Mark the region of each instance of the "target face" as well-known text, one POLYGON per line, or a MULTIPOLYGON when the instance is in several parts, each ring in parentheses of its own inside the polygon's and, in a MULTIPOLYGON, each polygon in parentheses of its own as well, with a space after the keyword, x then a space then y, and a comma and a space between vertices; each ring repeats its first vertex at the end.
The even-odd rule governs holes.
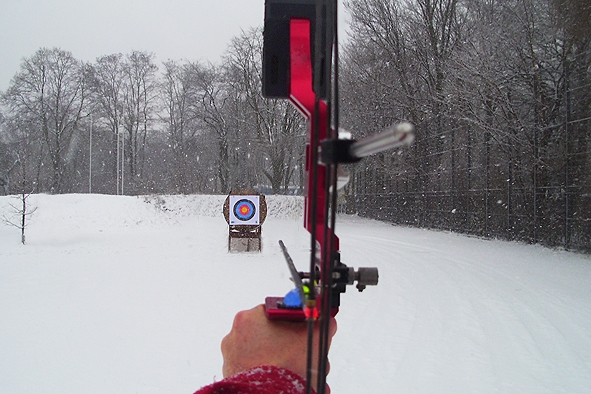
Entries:
POLYGON ((259 196, 240 196, 230 196, 230 224, 235 225, 259 225, 259 196))
POLYGON ((256 209, 254 205, 250 200, 242 199, 237 202, 234 206, 234 214, 239 220, 246 221, 252 219, 256 212, 256 209))

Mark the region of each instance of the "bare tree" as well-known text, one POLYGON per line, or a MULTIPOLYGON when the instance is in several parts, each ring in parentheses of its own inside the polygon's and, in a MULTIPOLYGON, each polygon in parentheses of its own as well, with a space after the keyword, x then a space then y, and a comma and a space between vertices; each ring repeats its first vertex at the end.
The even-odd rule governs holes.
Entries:
POLYGON ((252 29, 233 39, 224 59, 226 76, 229 92, 229 104, 233 108, 235 127, 238 132, 234 137, 235 145, 234 154, 236 165, 234 175, 235 182, 244 179, 257 182, 269 182, 274 193, 279 193, 290 184, 295 169, 302 166, 304 127, 302 117, 286 100, 267 100, 262 95, 261 77, 262 51, 262 35, 260 29, 252 29), (256 180, 259 169, 264 175, 265 179, 256 180))
MULTIPOLYGON (((124 117, 124 96, 126 85, 126 81, 125 66, 122 54, 113 54, 98 58, 92 67, 89 80, 89 87, 91 91, 91 98, 93 109, 93 114, 95 127, 100 127, 103 122, 111 133, 111 137, 107 144, 111 153, 109 163, 113 177, 119 184, 119 164, 121 164, 116 154, 117 150, 117 145, 122 128, 124 117)), ((112 187, 113 193, 119 187, 112 187)))
POLYGON ((199 139, 203 142, 204 134, 204 129, 202 104, 205 93, 201 88, 204 71, 199 63, 184 63, 169 61, 164 64, 165 70, 162 90, 165 107, 165 114, 166 132, 168 136, 168 142, 173 155, 174 172, 170 176, 174 178, 176 191, 182 193, 188 193, 197 191, 196 182, 200 176, 199 165, 200 157, 203 153, 199 139))
POLYGON ((24 59, 20 70, 13 79, 7 91, 3 96, 3 101, 9 108, 13 116, 21 119, 21 124, 26 124, 30 127, 27 131, 33 139, 40 136, 47 149, 52 170, 50 191, 54 193, 66 192, 66 177, 68 165, 68 160, 74 148, 75 136, 78 130, 78 124, 83 116, 83 109, 87 96, 84 71, 84 66, 73 57, 71 53, 56 48, 52 49, 41 48, 30 58, 24 59), (28 121, 22 123, 23 118, 28 121))
POLYGON ((358 167, 357 191, 366 196, 368 205, 382 193, 392 207, 401 206, 405 208, 388 212, 374 212, 375 217, 390 218, 403 222, 465 231, 489 236, 494 234, 554 244, 562 239, 585 239, 584 204, 588 179, 589 84, 590 78, 589 20, 591 5, 577 0, 362 0, 346 1, 352 13, 352 36, 345 50, 343 93, 344 124, 376 126, 405 116, 417 124, 417 141, 412 149, 400 155, 382 155, 368 160, 358 167))
MULTIPOLYGON (((18 189, 20 189, 19 193, 13 197, 18 201, 18 204, 14 204, 10 203, 9 206, 12 212, 3 215, 2 219, 5 224, 18 228, 21 233, 21 242, 24 246, 26 242, 26 237, 25 230, 27 226, 27 220, 37 209, 37 207, 31 207, 29 203, 29 199, 34 190, 27 189, 28 179, 26 167, 24 162, 21 162, 21 158, 17 155, 17 159, 13 167, 18 165, 19 171, 19 182, 18 189)), ((24 161, 27 158, 22 158, 24 161)))
POLYGON ((125 79, 123 124, 126 134, 126 144, 124 165, 127 164, 129 168, 129 179, 133 189, 138 189, 137 184, 141 179, 147 135, 152 123, 156 120, 155 109, 158 88, 156 73, 158 69, 154 62, 154 55, 150 53, 134 51, 125 58, 125 79))

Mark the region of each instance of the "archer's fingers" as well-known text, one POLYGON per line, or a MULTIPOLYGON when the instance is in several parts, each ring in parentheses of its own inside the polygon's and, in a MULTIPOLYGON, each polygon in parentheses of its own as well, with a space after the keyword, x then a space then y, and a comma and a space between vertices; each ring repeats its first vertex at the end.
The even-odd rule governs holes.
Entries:
POLYGON ((336 334, 338 327, 338 325, 336 319, 333 317, 330 318, 329 327, 329 337, 331 338, 336 334))

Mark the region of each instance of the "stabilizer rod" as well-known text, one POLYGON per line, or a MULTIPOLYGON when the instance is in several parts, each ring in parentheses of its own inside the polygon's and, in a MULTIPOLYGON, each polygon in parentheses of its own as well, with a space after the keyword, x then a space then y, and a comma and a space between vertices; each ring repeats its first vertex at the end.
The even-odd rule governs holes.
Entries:
POLYGON ((328 139, 321 142, 321 154, 322 162, 326 164, 355 163, 359 161, 363 158, 386 150, 402 146, 410 145, 414 140, 414 126, 407 122, 402 122, 394 125, 379 133, 367 137, 361 140, 339 139, 328 139))
POLYGON ((394 125, 379 133, 367 137, 359 141, 353 143, 349 148, 349 152, 352 157, 361 158, 371 155, 393 148, 406 145, 410 145, 414 140, 414 129, 413 125, 407 122, 403 122, 394 125))

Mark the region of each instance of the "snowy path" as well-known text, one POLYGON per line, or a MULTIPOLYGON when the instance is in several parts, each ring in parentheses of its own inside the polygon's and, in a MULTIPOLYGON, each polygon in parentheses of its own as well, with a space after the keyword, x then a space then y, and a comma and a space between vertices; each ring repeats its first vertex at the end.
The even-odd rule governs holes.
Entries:
MULTIPOLYGON (((372 382, 386 379, 393 393, 585 393, 591 388, 591 345, 590 262, 588 258, 573 259, 572 254, 505 242, 490 242, 453 235, 414 229, 394 228, 373 222, 361 235, 349 221, 341 227, 342 243, 356 252, 347 260, 365 259, 379 265, 381 273, 380 287, 356 297, 360 301, 371 294, 373 300, 364 300, 367 304, 341 308, 343 315, 358 309, 372 311, 349 334, 369 332, 376 323, 383 327, 368 339, 362 333, 367 349, 357 348, 363 362, 357 365, 370 366, 363 374, 372 382), (376 357, 370 357, 370 349, 382 349, 376 357), (372 303, 381 307, 372 309, 372 303)), ((340 349, 332 352, 335 370, 340 368, 340 349)), ((350 374, 360 369, 351 362, 350 374)))
MULTIPOLYGON (((264 250, 261 254, 236 255, 226 253, 226 225, 220 214, 222 196, 153 198, 148 205, 142 198, 73 195, 67 196, 33 196, 38 209, 28 230, 29 245, 21 246, 17 229, 0 226, 0 393, 189 393, 221 376, 220 341, 229 329, 235 312, 262 302, 266 295, 281 295, 290 289, 289 275, 276 241, 283 238, 297 265, 304 269, 307 261, 308 238, 295 211, 297 200, 269 197, 270 215, 263 228, 264 250)), ((377 266, 380 270, 380 284, 360 294, 352 288, 342 297, 338 332, 333 343, 329 381, 335 393, 591 393, 591 257, 513 243, 480 240, 452 234, 399 227, 347 216, 337 223, 345 263, 354 266, 377 266)), ((6 213, 8 198, 1 197, 0 213, 6 213)))

